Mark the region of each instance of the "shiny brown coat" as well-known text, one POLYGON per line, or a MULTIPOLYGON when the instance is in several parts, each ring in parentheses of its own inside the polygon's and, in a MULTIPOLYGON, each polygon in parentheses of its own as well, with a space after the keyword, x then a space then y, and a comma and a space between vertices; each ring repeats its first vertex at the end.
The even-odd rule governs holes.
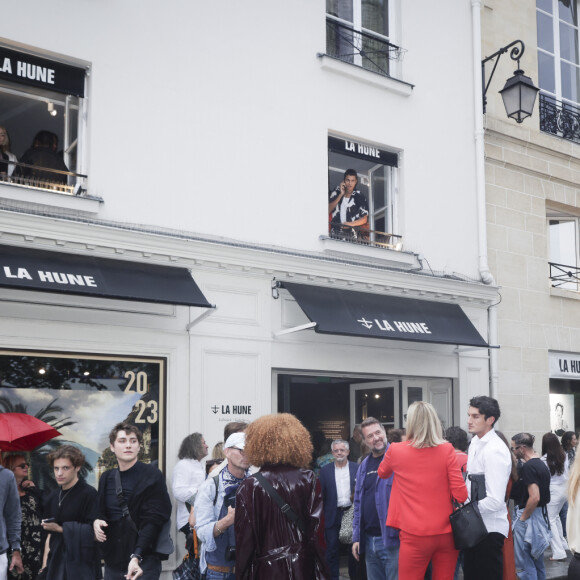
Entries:
POLYGON ((265 465, 261 472, 279 494, 292 508, 304 523, 307 532, 303 534, 291 523, 255 477, 249 477, 240 485, 236 498, 235 532, 236 542, 236 578, 240 580, 325 580, 329 578, 325 560, 322 517, 323 509, 320 484, 312 471, 284 465, 265 465))

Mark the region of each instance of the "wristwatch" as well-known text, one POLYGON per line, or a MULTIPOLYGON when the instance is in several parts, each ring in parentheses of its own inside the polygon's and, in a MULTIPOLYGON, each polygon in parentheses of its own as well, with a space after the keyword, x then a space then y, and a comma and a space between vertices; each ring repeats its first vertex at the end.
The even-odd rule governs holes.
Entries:
POLYGON ((137 558, 139 562, 139 564, 141 563, 143 559, 142 555, 138 554, 131 554, 130 557, 130 559, 137 558))

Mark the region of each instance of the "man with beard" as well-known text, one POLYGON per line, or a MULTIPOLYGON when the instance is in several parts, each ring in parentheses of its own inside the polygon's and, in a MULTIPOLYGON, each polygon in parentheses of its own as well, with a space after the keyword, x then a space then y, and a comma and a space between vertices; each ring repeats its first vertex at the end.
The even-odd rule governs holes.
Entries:
POLYGON ((358 470, 356 478, 354 501, 353 536, 352 553, 357 561, 364 553, 368 580, 398 580, 398 559, 399 545, 398 530, 386 527, 386 522, 393 478, 383 479, 378 478, 377 470, 388 447, 385 430, 377 419, 370 417, 361 423, 361 430, 365 444, 370 448, 371 452, 362 462, 358 470))

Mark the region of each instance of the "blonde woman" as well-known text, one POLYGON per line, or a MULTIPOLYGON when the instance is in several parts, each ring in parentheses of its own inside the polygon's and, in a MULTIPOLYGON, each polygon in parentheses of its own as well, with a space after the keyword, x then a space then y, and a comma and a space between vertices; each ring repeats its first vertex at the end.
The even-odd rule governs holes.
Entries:
POLYGON ((449 517, 453 509, 451 497, 461 503, 467 499, 468 493, 458 464, 454 447, 443 439, 441 423, 433 406, 425 401, 418 401, 409 406, 407 418, 407 441, 390 445, 378 470, 379 477, 387 478, 395 474, 386 525, 400 530, 399 580, 423 580, 429 561, 432 562, 432 580, 447 580, 453 577, 458 555, 454 542, 449 517))
POLYGON ((566 524, 568 545, 574 556, 570 563, 568 571, 568 580, 580 580, 580 461, 574 461, 570 469, 568 483, 568 514, 566 524))
POLYGON ((7 163, 7 161, 17 162, 18 161, 15 155, 10 152, 10 139, 6 128, 0 125, 0 175, 6 175, 11 176, 15 168, 14 163, 7 163))

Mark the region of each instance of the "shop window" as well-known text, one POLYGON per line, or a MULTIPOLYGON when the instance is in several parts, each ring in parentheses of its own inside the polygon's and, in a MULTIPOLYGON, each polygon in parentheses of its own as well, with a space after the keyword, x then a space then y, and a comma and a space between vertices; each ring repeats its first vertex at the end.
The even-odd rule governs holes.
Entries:
POLYGON ((578 254, 578 222, 580 218, 571 216, 552 215, 548 216, 549 238, 549 257, 551 286, 569 290, 577 291, 580 278, 580 266, 578 254))
POLYGON ((329 154, 328 176, 329 182, 329 237, 354 243, 398 250, 402 249, 402 238, 397 232, 397 202, 398 154, 369 143, 330 136, 328 140, 329 154), (346 188, 344 195, 341 188, 346 188))
POLYGON ((567 431, 576 432, 580 421, 580 354, 576 353, 550 351, 549 356, 550 424, 551 431, 560 437, 567 431))
POLYGON ((395 44, 393 38, 394 2, 387 0, 326 0, 326 49, 327 55, 385 76, 394 76, 393 63, 401 57, 402 51, 400 47, 395 44))
POLYGON ((0 145, 9 143, 9 147, 0 160, 0 183, 73 195, 78 195, 86 190, 86 181, 84 155, 84 144, 86 109, 85 89, 87 69, 0 46, 0 135, 0 145))
POLYGON ((83 474, 89 484, 96 486, 101 474, 115 465, 115 458, 109 448, 108 434, 117 422, 126 421, 138 427, 143 433, 143 442, 139 459, 148 463, 153 463, 164 469, 164 441, 165 359, 129 357, 110 357, 81 354, 53 354, 29 352, 0 352, 0 412, 17 412, 32 415, 50 424, 63 435, 29 451, 30 477, 40 489, 51 489, 57 487, 46 459, 47 454, 57 446, 70 442, 82 450, 86 458, 83 474))
POLYGON ((580 51, 578 29, 578 6, 576 0, 569 1, 555 0, 536 0, 537 39, 538 49, 538 67, 540 94, 540 130, 580 143, 580 51))

